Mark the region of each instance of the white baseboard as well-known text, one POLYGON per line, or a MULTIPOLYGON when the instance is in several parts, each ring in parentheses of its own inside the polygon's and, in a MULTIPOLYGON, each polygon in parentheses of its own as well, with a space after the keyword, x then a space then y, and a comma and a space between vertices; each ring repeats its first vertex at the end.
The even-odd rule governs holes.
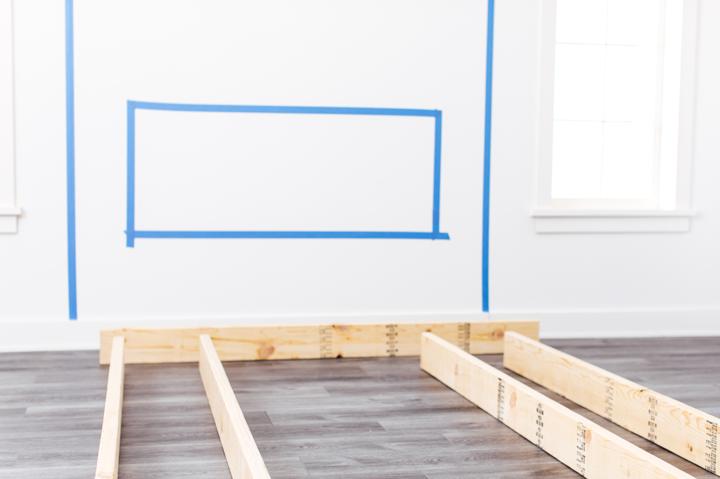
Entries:
POLYGON ((272 324, 384 323, 423 322, 457 322, 486 320, 537 319, 541 321, 541 338, 584 338, 690 336, 720 336, 720 309, 703 309, 649 310, 604 310, 542 311, 525 310, 493 312, 490 316, 479 311, 418 313, 310 315, 259 315, 236 317, 228 317, 127 319, 115 318, 69 320, 61 318, 0 321, 0 352, 18 351, 98 350, 100 330, 128 327, 182 327, 272 324))
POLYGON ((720 336, 720 308, 679 309, 647 310, 605 310, 511 311, 493 312, 490 317, 498 320, 522 317, 537 319, 541 322, 541 338, 606 338, 629 337, 667 337, 720 336))

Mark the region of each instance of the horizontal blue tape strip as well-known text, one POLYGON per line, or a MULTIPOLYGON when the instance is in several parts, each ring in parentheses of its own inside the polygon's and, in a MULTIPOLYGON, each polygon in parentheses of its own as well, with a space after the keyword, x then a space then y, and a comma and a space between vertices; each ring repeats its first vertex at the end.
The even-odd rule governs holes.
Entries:
POLYGON ((294 114, 355 115, 392 116, 431 117, 437 117, 441 114, 439 110, 419 109, 389 108, 349 107, 290 106, 241 105, 193 104, 149 102, 128 100, 128 108, 133 109, 191 112, 226 112, 257 113, 294 114))
POLYGON ((417 232, 359 232, 346 231, 342 232, 324 231, 132 231, 133 238, 167 239, 171 238, 186 239, 214 238, 219 239, 246 238, 250 239, 257 238, 268 238, 283 239, 298 238, 317 239, 321 238, 334 239, 391 239, 450 240, 449 233, 417 232))

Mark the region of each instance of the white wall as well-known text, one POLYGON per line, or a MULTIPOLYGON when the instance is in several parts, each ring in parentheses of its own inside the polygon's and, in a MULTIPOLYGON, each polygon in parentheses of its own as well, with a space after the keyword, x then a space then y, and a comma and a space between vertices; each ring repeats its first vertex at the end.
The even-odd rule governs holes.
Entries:
MULTIPOLYGON (((15 8, 18 195, 24 211, 18 235, 0 235, 0 338, 0 348, 95 346, 97 329, 120 324, 153 325, 273 321, 377 320, 429 317, 477 317, 481 308, 481 223, 481 217, 486 4, 470 0, 448 3, 431 0, 355 0, 339 4, 333 0, 278 0, 198 2, 169 0, 99 2, 75 0, 75 74, 78 321, 68 321, 66 228, 64 4, 57 0, 22 0, 15 8), (440 231, 449 233, 451 240, 247 239, 137 239, 134 248, 125 247, 127 100, 180 103, 373 107, 442 110, 443 116, 440 231)), ((136 116, 136 225, 138 229, 231 230, 432 231, 435 121, 431 118, 284 116, 137 111, 136 116)))
MULTIPOLYGON (((263 40, 250 42, 245 31, 220 28, 232 22, 207 10, 165 20, 170 30, 158 33, 152 16, 173 10, 159 0, 153 13, 136 20, 146 2, 113 2, 114 9, 88 0, 76 0, 78 268, 78 321, 68 321, 65 183, 65 86, 63 1, 24 0, 15 4, 17 194, 24 211, 17 235, 0 235, 0 349, 96 347, 100 327, 274 321, 367 321, 481 318, 482 115, 484 92, 485 6, 470 2, 399 2, 388 12, 385 2, 358 2, 368 9, 345 12, 319 0, 311 3, 318 12, 330 11, 350 25, 358 17, 371 27, 376 41, 351 43, 363 33, 322 24, 309 45, 298 44, 301 8, 290 8, 280 20, 295 36, 277 30, 263 40), (125 248, 125 103, 126 98, 157 101, 442 108, 445 117, 441 227, 451 235, 451 241, 354 240, 139 240, 134 249, 125 248), (221 63, 237 49, 256 69, 233 68, 221 63), (220 50, 196 48, 186 32, 219 42, 220 50), (306 70, 297 56, 319 48, 318 68, 306 70), (273 62, 251 53, 268 49, 286 60, 273 62), (406 17, 404 36, 390 28, 406 17), (366 61, 364 69, 347 60, 355 54, 366 61), (263 65, 276 73, 269 77, 246 71, 256 72, 263 65), (378 54, 363 57, 366 48, 378 54)), ((490 262, 491 317, 542 317, 544 335, 720 334, 720 297, 717 293, 720 190, 714 186, 720 170, 715 158, 720 152, 720 68, 716 61, 720 52, 720 3, 703 0, 700 30, 694 204, 699 213, 689 234, 597 235, 536 235, 531 220, 536 134, 539 19, 538 0, 502 0, 497 3, 490 262)), ((182 207, 165 215, 166 200, 161 210, 142 210, 146 218, 189 221, 182 207)), ((335 205, 315 199, 318 209, 337 220, 335 205)), ((222 204, 216 227, 224 226, 234 211, 222 204)), ((427 184, 419 172, 397 164, 418 185, 427 184)), ((369 209, 378 211, 393 198, 385 191, 369 209)), ((412 202, 399 220, 421 216, 412 202)), ((260 36, 262 28, 248 20, 243 26, 260 36)), ((187 14, 194 2, 171 2, 187 14)), ((397 195, 421 195, 413 185, 397 195)), ((188 187, 188 194, 203 198, 203 191, 188 187)))

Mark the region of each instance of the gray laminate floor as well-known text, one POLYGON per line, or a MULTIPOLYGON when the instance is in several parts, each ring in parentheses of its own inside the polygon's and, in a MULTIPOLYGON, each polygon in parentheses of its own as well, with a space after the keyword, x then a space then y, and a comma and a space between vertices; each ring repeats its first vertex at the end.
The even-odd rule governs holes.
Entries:
MULTIPOLYGON (((418 369, 418 358, 389 358, 225 363, 226 369, 273 479, 314 478, 420 479, 580 477, 418 369)), ((0 478, 92 478, 100 430, 107 370, 97 365, 95 352, 0 353, 0 478)), ((230 478, 197 370, 194 364, 127 366, 121 453, 120 478, 230 478)), ((720 415, 720 338, 690 339, 596 340, 554 340, 547 343, 713 414, 720 415)), ((538 387, 552 397, 696 477, 716 477, 538 387)), ((500 356, 483 356, 485 360, 500 366, 500 356)))

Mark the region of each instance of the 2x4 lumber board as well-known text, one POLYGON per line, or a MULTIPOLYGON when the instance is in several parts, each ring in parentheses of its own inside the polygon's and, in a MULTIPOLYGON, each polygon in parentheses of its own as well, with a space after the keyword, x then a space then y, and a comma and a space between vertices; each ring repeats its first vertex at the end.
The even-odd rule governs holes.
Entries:
POLYGON ((678 478, 688 479, 693 477, 615 435, 450 343, 434 335, 425 333, 422 338, 421 368, 542 449, 583 476, 589 478, 661 479, 678 478))
POLYGON ((199 368, 202 380, 232 477, 234 479, 271 479, 269 474, 236 398, 227 376, 210 337, 202 334, 199 338, 200 355, 199 368))
POLYGON ((124 339, 121 335, 112 338, 105 406, 100 440, 95 479, 117 479, 118 474, 121 429, 124 386, 124 339))
POLYGON ((420 355, 420 335, 424 332, 432 332, 475 354, 496 354, 502 352, 504 345, 503 338, 506 331, 514 331, 537 339, 539 332, 539 323, 535 321, 490 321, 453 323, 403 323, 379 324, 274 325, 191 328, 122 329, 101 331, 100 364, 109 362, 110 343, 113 336, 122 334, 126 339, 126 363, 196 362, 199 356, 198 338, 201 334, 211 336, 221 360, 307 359, 320 358, 354 357, 415 356, 420 355))
POLYGON ((583 407, 647 439, 687 460, 692 462, 715 474, 720 472, 718 431, 720 419, 567 354, 533 340, 517 334, 507 334, 504 361, 505 367, 563 396, 583 407))

